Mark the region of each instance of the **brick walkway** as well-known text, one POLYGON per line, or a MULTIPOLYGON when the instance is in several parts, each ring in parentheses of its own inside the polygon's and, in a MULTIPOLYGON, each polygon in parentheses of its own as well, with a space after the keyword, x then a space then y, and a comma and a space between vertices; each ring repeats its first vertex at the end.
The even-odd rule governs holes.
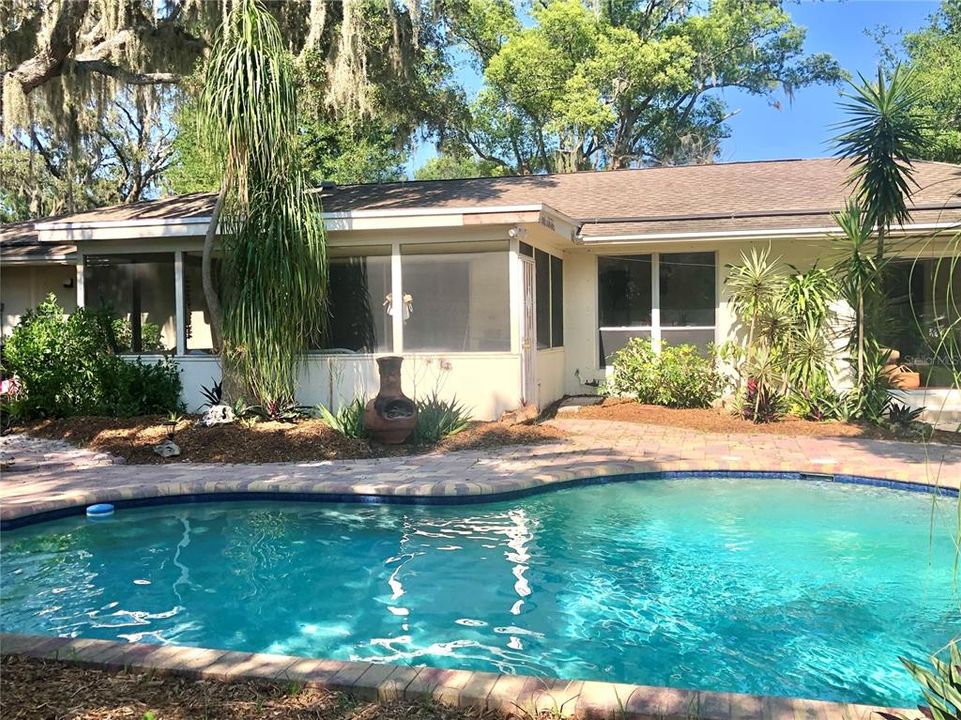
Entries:
POLYGON ((42 512, 106 501, 203 493, 262 492, 422 496, 466 496, 510 492, 588 477, 617 474, 679 470, 724 470, 779 471, 860 476, 958 489, 961 482, 961 447, 845 438, 821 438, 734 434, 711 434, 670 427, 591 420, 563 419, 552 422, 571 433, 567 441, 530 447, 511 447, 487 452, 471 451, 384 459, 250 465, 224 465, 173 463, 162 465, 111 465, 109 457, 51 442, 11 436, 2 439, 6 466, 0 481, 0 519, 7 521, 42 512))

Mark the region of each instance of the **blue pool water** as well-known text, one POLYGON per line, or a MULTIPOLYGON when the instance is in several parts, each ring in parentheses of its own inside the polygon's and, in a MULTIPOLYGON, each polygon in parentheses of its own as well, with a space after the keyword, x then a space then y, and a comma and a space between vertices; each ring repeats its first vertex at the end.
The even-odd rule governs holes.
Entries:
POLYGON ((881 488, 801 481, 703 478, 643 481, 578 488, 488 505, 437 507, 234 502, 119 510, 111 520, 65 519, 3 533, 0 623, 5 631, 174 643, 228 649, 377 661, 912 706, 920 697, 896 655, 922 659, 961 631, 961 614, 952 575, 958 500, 881 488))

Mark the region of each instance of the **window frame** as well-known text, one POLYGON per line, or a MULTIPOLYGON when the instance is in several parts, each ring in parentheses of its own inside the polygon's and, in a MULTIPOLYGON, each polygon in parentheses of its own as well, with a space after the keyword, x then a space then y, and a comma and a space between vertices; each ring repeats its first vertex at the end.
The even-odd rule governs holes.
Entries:
POLYGON ((533 250, 533 254, 520 253, 525 256, 533 259, 535 267, 535 322, 538 326, 536 334, 537 351, 544 351, 564 348, 564 309, 563 286, 564 261, 563 257, 542 249, 528 245, 533 250), (541 257, 546 258, 546 271, 547 285, 546 298, 547 310, 546 319, 547 341, 543 346, 539 324, 540 298, 538 297, 540 290, 540 280, 538 270, 538 261, 541 257), (556 318, 555 319, 555 305, 559 305, 559 339, 555 339, 554 334, 556 318), (560 282, 555 285, 555 268, 558 269, 560 282))
POLYGON ((718 253, 715 249, 666 252, 657 251, 613 254, 609 255, 602 254, 595 257, 594 269, 595 285, 595 354, 598 371, 606 371, 611 366, 602 355, 601 331, 615 331, 626 332, 635 331, 640 335, 649 334, 654 353, 660 353, 663 330, 713 331, 714 337, 713 341, 717 343, 717 335, 719 302, 718 253), (660 260, 663 255, 681 254, 694 253, 712 254, 714 261, 714 321, 712 325, 683 326, 666 325, 661 322, 660 303, 660 260), (649 325, 601 326, 600 269, 600 259, 607 257, 651 256, 651 320, 649 325))

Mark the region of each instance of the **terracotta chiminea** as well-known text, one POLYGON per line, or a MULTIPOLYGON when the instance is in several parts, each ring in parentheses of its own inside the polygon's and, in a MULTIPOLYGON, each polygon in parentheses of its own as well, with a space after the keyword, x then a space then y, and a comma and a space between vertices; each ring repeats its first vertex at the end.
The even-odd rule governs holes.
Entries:
POLYGON ((416 424, 417 414, 416 404, 402 393, 400 371, 403 358, 398 356, 390 356, 377 359, 380 377, 380 389, 378 395, 367 403, 364 415, 365 427, 371 439, 384 444, 401 444, 411 435, 416 424))

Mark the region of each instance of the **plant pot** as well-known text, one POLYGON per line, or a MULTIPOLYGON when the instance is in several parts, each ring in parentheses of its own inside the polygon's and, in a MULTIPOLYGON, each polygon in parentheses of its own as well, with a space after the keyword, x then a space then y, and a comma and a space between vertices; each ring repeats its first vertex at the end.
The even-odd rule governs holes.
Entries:
POLYGON ((402 393, 400 372, 403 358, 398 356, 390 356, 377 359, 380 378, 380 391, 365 407, 364 418, 365 427, 370 438, 375 441, 385 444, 400 444, 408 439, 416 426, 417 414, 416 403, 402 393))
POLYGON ((906 390, 918 389, 920 386, 920 373, 912 371, 907 365, 885 365, 885 371, 889 377, 893 386, 897 389, 906 390))
POLYGON ((879 348, 881 355, 884 359, 884 365, 897 365, 901 355, 899 351, 895 349, 885 348, 879 348))

